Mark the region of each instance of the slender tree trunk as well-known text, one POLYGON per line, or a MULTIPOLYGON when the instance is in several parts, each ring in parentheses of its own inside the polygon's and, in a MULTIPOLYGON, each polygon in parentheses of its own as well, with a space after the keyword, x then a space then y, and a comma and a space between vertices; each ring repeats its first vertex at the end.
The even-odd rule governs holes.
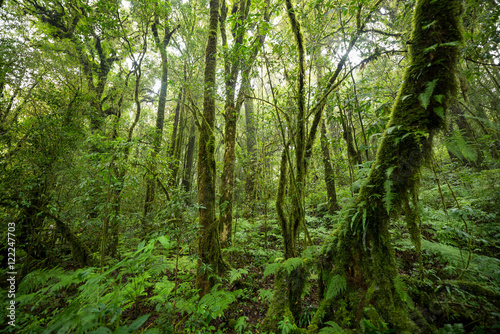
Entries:
MULTIPOLYGON (((405 293, 398 281, 397 267, 389 229, 390 218, 406 208, 408 202, 413 202, 417 192, 419 171, 432 154, 432 142, 436 132, 443 128, 445 114, 457 89, 456 69, 460 53, 457 43, 462 40, 460 16, 462 12, 462 0, 418 0, 415 11, 408 63, 403 82, 393 108, 387 130, 378 149, 375 163, 353 206, 334 234, 326 241, 321 256, 321 282, 326 286, 332 282, 341 282, 345 291, 332 298, 325 292, 320 308, 324 314, 331 314, 327 318, 347 327, 345 318, 357 324, 363 317, 373 322, 380 320, 387 322, 399 333, 413 333, 418 329, 410 319, 408 307, 404 300, 405 293), (350 316, 332 310, 341 305, 346 310, 352 310, 350 316), (324 312, 327 307, 333 312, 324 312)), ((413 240, 420 240, 420 230, 415 224, 419 219, 409 219, 407 223, 413 240)), ((327 321, 319 313, 310 326, 311 331, 316 330, 320 320, 327 321)), ((409 216, 417 214, 416 208, 412 208, 413 212, 409 216)), ((429 328, 422 328, 425 333, 429 328)))
MULTIPOLYGON (((234 29, 236 32, 235 41, 233 49, 232 62, 229 61, 229 54, 225 53, 226 93, 224 143, 225 147, 224 156, 224 164, 221 179, 221 196, 219 206, 220 211, 221 241, 223 247, 227 247, 231 242, 232 234, 232 230, 234 183, 234 174, 236 150, 236 139, 237 121, 244 99, 244 94, 247 92, 250 85, 250 74, 253 64, 260 49, 264 42, 265 34, 261 34, 255 38, 260 43, 255 45, 253 51, 250 57, 246 62, 242 61, 238 48, 242 45, 245 32, 242 26, 248 15, 250 3, 248 0, 240 0, 238 7, 238 19, 234 29), (238 77, 240 71, 242 71, 242 84, 236 98, 236 85, 238 77)), ((221 18, 221 35, 223 42, 224 48, 227 49, 227 43, 225 29, 225 22, 227 10, 224 2, 222 7, 221 18)), ((269 15, 265 13, 265 20, 269 21, 269 15)))
POLYGON ((339 107, 341 119, 341 123, 343 131, 343 137, 347 145, 347 151, 349 160, 352 166, 362 163, 361 156, 355 145, 352 132, 352 129, 346 114, 344 112, 345 110, 341 106, 339 99, 339 107))
POLYGON ((329 213, 332 215, 340 209, 337 200, 335 185, 335 173, 333 167, 331 163, 330 153, 328 145, 327 135, 326 130, 325 122, 323 119, 321 126, 321 145, 323 165, 324 166, 325 182, 327 191, 328 201, 328 205, 329 213))
POLYGON ((219 13, 219 0, 210 0, 210 11, 209 28, 205 62, 203 117, 200 128, 198 151, 198 194, 199 214, 199 224, 200 234, 198 250, 198 273, 196 283, 197 287, 200 291, 200 296, 204 296, 216 282, 212 276, 225 270, 225 265, 222 258, 219 237, 219 224, 216 218, 216 190, 215 186, 216 174, 215 149, 215 101, 216 85, 215 81, 216 71, 217 36, 219 13))
POLYGON ((185 162, 183 170, 183 174, 182 185, 184 190, 188 193, 191 191, 192 175, 192 170, 194 159, 195 144, 196 136, 196 127, 194 121, 191 125, 189 133, 190 135, 188 142, 185 158, 185 162))
POLYGON ((250 211, 253 211, 256 198, 255 195, 255 181, 257 165, 256 139, 257 129, 257 119, 255 118, 254 103, 253 99, 245 99, 245 110, 246 132, 247 165, 245 188, 246 195, 245 197, 250 211))
MULTIPOLYGON (((285 144, 282 155, 276 207, 284 241, 286 260, 298 256, 298 251, 295 243, 301 227, 305 232, 308 237, 305 221, 305 201, 307 168, 325 105, 331 92, 339 86, 345 78, 339 77, 351 51, 371 17, 382 1, 380 0, 375 3, 366 17, 361 21, 361 6, 357 16, 357 28, 351 39, 347 48, 335 70, 321 91, 320 96, 307 113, 305 99, 305 47, 300 25, 295 13, 291 0, 285 0, 286 8, 296 45, 298 62, 297 71, 297 86, 295 92, 295 96, 297 103, 296 125, 294 129, 295 165, 292 169, 291 156, 289 151, 290 143, 285 143, 285 135, 282 127, 282 138, 285 144), (291 212, 287 215, 284 209, 285 203, 285 194, 288 186, 291 208, 291 212), (313 115, 308 132, 306 128, 307 119, 306 115, 313 115)), ((277 279, 286 281, 286 285, 280 284, 276 284, 272 300, 262 327, 267 331, 278 331, 278 321, 285 316, 295 317, 299 315, 302 306, 301 297, 307 275, 303 265, 299 265, 289 273, 281 270, 277 279), (286 291, 282 290, 286 286, 286 291)))
POLYGON ((157 112, 155 133, 153 141, 153 150, 151 154, 151 160, 150 171, 152 175, 149 175, 146 182, 146 196, 144 206, 144 218, 151 210, 155 196, 156 174, 156 157, 160 151, 164 125, 166 100, 168 83, 168 59, 166 49, 172 35, 176 29, 169 31, 167 23, 165 25, 164 36, 161 42, 158 31, 159 19, 157 15, 156 16, 152 28, 153 36, 160 53, 162 73, 160 91, 157 112))

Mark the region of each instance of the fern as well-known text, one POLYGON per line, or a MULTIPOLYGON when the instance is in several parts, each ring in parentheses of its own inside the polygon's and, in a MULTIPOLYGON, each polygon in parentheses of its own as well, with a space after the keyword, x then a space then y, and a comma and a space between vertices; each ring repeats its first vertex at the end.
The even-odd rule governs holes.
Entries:
POLYGON ((406 303, 408 305, 409 309, 414 310, 415 308, 413 301, 411 299, 406 292, 407 288, 406 286, 399 276, 397 276, 394 280, 394 286, 397 293, 400 299, 406 303))
POLYGON ((276 274, 276 273, 281 266, 281 263, 271 263, 266 266, 266 267, 263 274, 264 278, 268 276, 268 275, 272 275, 276 274))
POLYGON ((165 304, 165 303, 170 295, 175 286, 174 282, 169 281, 167 277, 163 277, 162 281, 155 283, 154 292, 154 296, 148 299, 151 301, 151 302, 165 304))
POLYGON ((240 294, 241 290, 230 292, 225 290, 221 290, 217 291, 221 284, 217 284, 212 288, 211 292, 202 297, 199 302, 197 311, 198 315, 203 317, 207 322, 220 317, 224 314, 224 312, 232 303, 236 301, 236 296, 240 294))
POLYGON ((337 275, 330 277, 328 281, 327 290, 325 296, 325 300, 330 300, 334 298, 342 292, 346 290, 347 286, 347 282, 345 277, 340 275, 337 275))
POLYGON ((231 284, 238 280, 242 278, 243 276, 248 274, 248 270, 244 268, 241 268, 237 269, 231 269, 230 273, 229 274, 229 283, 231 284))
POLYGON ((433 81, 427 83, 426 86, 425 90, 423 93, 419 94, 418 98, 423 108, 427 108, 430 102, 430 99, 437 83, 438 79, 434 79, 433 81))
POLYGON ((286 260, 283 264, 284 269, 290 274, 296 269, 300 267, 304 264, 304 260, 301 258, 297 258, 290 258, 286 260))
POLYGON ((387 177, 384 183, 384 190, 385 194, 384 195, 383 202, 385 203, 385 207, 388 214, 389 214, 392 207, 392 203, 394 198, 395 198, 395 194, 393 193, 392 192, 392 187, 393 183, 390 177, 395 168, 394 166, 389 168, 388 168, 386 172, 386 177, 387 177))
POLYGON ((321 334, 341 334, 346 332, 335 322, 333 321, 329 321, 324 324, 328 325, 328 326, 321 329, 318 333, 321 334))

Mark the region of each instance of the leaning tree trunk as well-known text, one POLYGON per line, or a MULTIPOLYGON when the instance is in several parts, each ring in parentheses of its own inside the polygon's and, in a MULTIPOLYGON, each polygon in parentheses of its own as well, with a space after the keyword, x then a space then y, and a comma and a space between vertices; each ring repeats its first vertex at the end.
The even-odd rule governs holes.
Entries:
POLYGON ((204 79, 204 93, 203 120, 200 127, 198 157, 198 188, 199 222, 200 234, 198 250, 198 273, 196 284, 201 296, 205 295, 215 283, 212 273, 219 273, 225 269, 220 247, 218 221, 216 217, 216 190, 215 186, 216 174, 215 147, 215 102, 216 86, 215 81, 216 71, 217 34, 219 11, 219 0, 210 0, 210 15, 208 39, 207 43, 204 79))
MULTIPOLYGON (((399 333, 407 333, 416 330, 416 325, 411 321, 404 291, 399 283, 394 251, 389 230, 389 220, 403 208, 407 211, 407 217, 414 217, 416 210, 409 205, 416 194, 419 171, 431 155, 433 137, 445 124, 444 116, 457 88, 455 75, 462 30, 460 17, 462 10, 461 0, 418 0, 415 11, 408 63, 403 82, 391 114, 390 122, 377 152, 376 161, 355 202, 340 226, 325 243, 322 249, 321 260, 323 292, 320 310, 342 325, 347 326, 346 318, 357 324, 363 317, 375 323, 380 320, 387 322, 399 333), (343 312, 324 312, 341 308, 343 312)), ((416 219, 406 219, 414 241, 420 240, 420 230, 415 225, 416 219)), ((322 316, 318 313, 310 327, 312 333, 316 330, 322 316)))

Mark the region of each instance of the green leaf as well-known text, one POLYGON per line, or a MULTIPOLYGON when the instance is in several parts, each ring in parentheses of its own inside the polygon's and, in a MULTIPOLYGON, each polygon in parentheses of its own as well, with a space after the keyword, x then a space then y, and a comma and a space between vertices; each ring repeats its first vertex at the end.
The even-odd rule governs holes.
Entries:
POLYGON ((444 95, 440 94, 439 95, 435 95, 434 98, 438 103, 442 103, 442 99, 444 98, 444 95))
POLYGON ((297 257, 295 258, 291 258, 287 259, 284 263, 284 267, 287 271, 289 275, 293 270, 294 270, 301 266, 303 263, 304 262, 302 258, 297 257))
POLYGON ((441 107, 437 107, 433 108, 433 110, 440 118, 444 118, 444 108, 440 106, 441 107))
POLYGON ((244 268, 241 268, 237 269, 231 269, 230 273, 229 274, 229 280, 230 284, 240 279, 243 275, 247 275, 248 274, 248 270, 244 268))
POLYGON ((425 91, 418 96, 420 97, 418 97, 422 107, 425 108, 427 108, 430 102, 430 97, 431 99, 432 94, 437 83, 438 79, 434 79, 433 81, 427 83, 425 91))
POLYGON ((158 240, 166 250, 169 250, 170 246, 169 238, 166 236, 162 236, 158 237, 158 240))
POLYGON ((271 263, 267 265, 264 271, 264 278, 268 276, 268 275, 275 274, 280 267, 281 265, 281 263, 271 263))
POLYGON ((147 321, 150 316, 150 314, 146 314, 136 319, 132 324, 128 326, 129 333, 131 333, 137 330, 147 321))
POLYGON ((325 327, 321 329, 318 333, 321 334, 338 334, 345 333, 345 332, 336 322, 332 321, 329 321, 325 323, 329 327, 325 327))

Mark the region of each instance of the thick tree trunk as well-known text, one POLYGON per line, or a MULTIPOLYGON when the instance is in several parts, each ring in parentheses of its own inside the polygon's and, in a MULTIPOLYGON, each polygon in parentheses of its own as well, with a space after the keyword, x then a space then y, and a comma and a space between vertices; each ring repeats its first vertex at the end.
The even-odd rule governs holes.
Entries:
POLYGON ((198 250, 198 274, 196 282, 197 287, 200 291, 200 296, 204 296, 208 292, 215 282, 212 275, 224 271, 225 267, 222 257, 219 238, 219 224, 216 218, 216 190, 215 186, 216 174, 215 149, 215 102, 216 86, 215 82, 216 72, 217 34, 219 11, 219 0, 210 0, 210 14, 208 38, 206 50, 204 81, 204 91, 203 120, 200 127, 198 157, 198 194, 199 214, 199 224, 200 234, 198 250))
MULTIPOLYGON (((403 83, 393 108, 387 130, 378 149, 376 161, 351 210, 331 238, 325 242, 321 255, 322 281, 325 287, 334 282, 343 281, 342 288, 345 292, 332 296, 332 288, 327 288, 320 309, 342 305, 343 309, 350 310, 353 314, 346 318, 342 312, 331 313, 333 320, 345 326, 345 318, 357 323, 364 317, 375 323, 379 320, 387 322, 399 333, 408 333, 416 331, 416 326, 410 319, 408 307, 404 300, 405 293, 398 282, 398 276, 389 227, 390 217, 395 215, 413 199, 418 185, 418 172, 431 155, 433 138, 436 132, 444 127, 445 113, 457 89, 455 74, 459 55, 459 44, 462 39, 460 17, 462 10, 461 0, 418 0, 413 21, 413 30, 409 53, 409 65, 406 70, 403 83)), ((419 228, 414 226, 415 219, 408 219, 409 228, 413 240, 420 240, 419 228)), ((320 321, 311 323, 311 331, 316 329, 320 321)), ((318 320, 324 317, 318 315, 318 320)))

